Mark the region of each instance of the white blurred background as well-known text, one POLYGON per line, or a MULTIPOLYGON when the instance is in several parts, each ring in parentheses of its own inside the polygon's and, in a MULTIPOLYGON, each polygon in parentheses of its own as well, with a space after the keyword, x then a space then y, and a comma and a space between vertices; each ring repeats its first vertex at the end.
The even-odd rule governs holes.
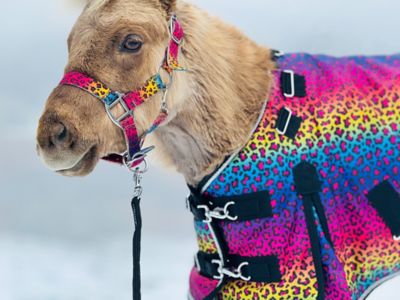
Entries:
MULTIPOLYGON (((68 179, 53 174, 42 165, 35 153, 35 134, 36 124, 47 96, 60 79, 67 59, 66 44, 67 35, 82 8, 71 0, 2 0, 0 26, 0 219, 0 300, 88 300, 130 299, 131 261, 131 214, 130 207, 131 177, 123 168, 102 163, 90 177, 82 179, 68 179)), ((194 0, 198 5, 227 21, 236 25, 260 43, 288 52, 303 51, 336 55, 400 53, 399 22, 400 1, 395 0, 338 0, 332 1, 308 0, 250 0, 244 1, 218 0, 194 0)), ((187 190, 181 177, 153 166, 145 180, 143 254, 143 281, 144 299, 185 299, 188 276, 196 246, 191 217, 185 209, 184 198, 187 190)), ((376 291, 371 299, 399 300, 400 279, 376 291)))

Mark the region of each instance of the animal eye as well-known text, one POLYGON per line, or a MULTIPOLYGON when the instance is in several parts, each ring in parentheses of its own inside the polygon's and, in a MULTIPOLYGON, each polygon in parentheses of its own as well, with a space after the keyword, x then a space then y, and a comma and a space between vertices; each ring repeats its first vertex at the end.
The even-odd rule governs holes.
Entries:
POLYGON ((139 52, 142 47, 143 43, 141 37, 137 35, 133 34, 131 34, 127 36, 121 44, 120 46, 120 50, 124 52, 136 53, 139 52))

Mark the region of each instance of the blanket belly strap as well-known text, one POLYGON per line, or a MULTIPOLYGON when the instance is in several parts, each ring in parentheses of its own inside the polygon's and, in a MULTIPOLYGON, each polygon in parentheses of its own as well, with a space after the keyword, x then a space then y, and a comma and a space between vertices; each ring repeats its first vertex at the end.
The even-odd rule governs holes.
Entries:
POLYGON ((245 221, 264 218, 272 217, 272 209, 269 191, 263 191, 254 193, 237 196, 223 197, 213 198, 198 194, 193 193, 187 198, 188 204, 187 202, 188 207, 195 217, 197 221, 211 222, 214 219, 229 221, 245 221))
POLYGON ((245 257, 234 255, 228 255, 227 259, 228 263, 223 268, 218 255, 214 254, 208 254, 200 252, 195 256, 196 267, 200 274, 206 277, 214 279, 218 279, 225 275, 232 279, 237 279, 250 282, 267 283, 280 282, 282 277, 279 266, 279 261, 277 256, 253 257, 245 257))

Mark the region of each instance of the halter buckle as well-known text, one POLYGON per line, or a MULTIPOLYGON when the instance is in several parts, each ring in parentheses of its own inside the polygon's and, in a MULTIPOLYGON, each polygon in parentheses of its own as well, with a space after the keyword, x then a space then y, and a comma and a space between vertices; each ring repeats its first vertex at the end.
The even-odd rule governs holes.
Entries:
POLYGON ((239 279, 245 281, 249 281, 251 280, 251 276, 243 276, 242 271, 243 267, 247 266, 250 264, 248 262, 244 262, 239 265, 237 269, 232 268, 232 269, 225 268, 221 260, 212 260, 211 262, 218 265, 218 269, 217 270, 219 274, 219 275, 214 276, 214 279, 221 280, 222 280, 224 276, 227 276, 234 279, 239 279))
POLYGON ((114 93, 117 94, 118 98, 114 100, 111 104, 105 104, 105 107, 107 114, 114 124, 122 129, 123 129, 121 122, 128 117, 131 116, 132 112, 129 108, 125 102, 123 98, 125 94, 117 92, 114 93), (117 105, 120 104, 124 111, 122 115, 118 117, 113 114, 111 110, 117 105))

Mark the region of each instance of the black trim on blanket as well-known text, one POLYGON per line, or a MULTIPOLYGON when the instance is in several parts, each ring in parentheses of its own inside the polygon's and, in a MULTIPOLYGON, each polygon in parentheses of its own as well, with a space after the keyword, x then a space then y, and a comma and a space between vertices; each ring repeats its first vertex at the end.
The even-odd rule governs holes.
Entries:
POLYGON ((392 232, 393 236, 400 236, 400 195, 391 184, 390 182, 386 180, 376 186, 368 193, 367 197, 372 206, 376 209, 378 213, 392 232))

